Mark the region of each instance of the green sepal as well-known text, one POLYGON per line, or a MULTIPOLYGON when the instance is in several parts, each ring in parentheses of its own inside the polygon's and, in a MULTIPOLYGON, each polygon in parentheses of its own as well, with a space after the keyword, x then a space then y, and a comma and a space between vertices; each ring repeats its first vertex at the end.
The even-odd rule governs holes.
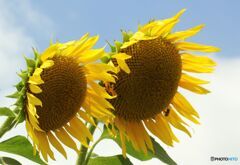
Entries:
POLYGON ((28 58, 25 56, 24 56, 27 66, 31 68, 35 68, 36 63, 35 60, 28 58))
POLYGON ((40 56, 38 52, 35 48, 32 48, 34 54, 34 58, 35 60, 39 59, 40 56))
POLYGON ((27 71, 23 71, 17 74, 19 75, 17 76, 21 77, 23 82, 26 82, 28 80, 28 76, 29 76, 27 71))
POLYGON ((12 98, 19 98, 21 95, 19 91, 16 91, 15 93, 8 95, 5 97, 12 98))
POLYGON ((19 91, 23 90, 22 89, 25 85, 21 80, 19 83, 15 85, 16 89, 19 91))
POLYGON ((101 62, 105 63, 106 65, 111 59, 111 57, 109 53, 108 55, 101 58, 101 62))
POLYGON ((14 105, 19 106, 23 106, 24 102, 24 97, 25 96, 21 95, 14 104, 14 105))
POLYGON ((128 31, 128 32, 123 30, 121 31, 122 33, 122 37, 123 43, 126 42, 128 42, 133 35, 134 33, 132 31, 128 31))
POLYGON ((115 46, 111 44, 107 41, 107 44, 110 46, 111 52, 116 52, 116 47, 115 46))
POLYGON ((119 52, 121 48, 121 47, 123 44, 123 43, 119 41, 115 41, 114 44, 115 44, 116 52, 119 52))
POLYGON ((25 119, 25 114, 24 110, 22 110, 20 109, 15 119, 16 123, 15 122, 15 126, 17 126, 17 124, 22 123, 25 119))

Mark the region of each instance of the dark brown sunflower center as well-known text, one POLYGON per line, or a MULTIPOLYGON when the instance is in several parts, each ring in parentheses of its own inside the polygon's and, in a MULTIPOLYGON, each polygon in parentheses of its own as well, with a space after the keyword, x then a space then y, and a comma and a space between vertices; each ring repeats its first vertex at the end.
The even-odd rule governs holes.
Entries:
POLYGON ((54 64, 51 68, 46 69, 42 72, 41 76, 44 82, 40 87, 42 89, 42 93, 36 95, 42 102, 43 107, 37 106, 37 113, 39 116, 39 122, 40 128, 46 131, 54 130, 61 127, 71 120, 75 116, 77 112, 80 108, 85 98, 87 85, 85 74, 82 67, 72 58, 66 57, 59 57, 61 56, 53 58, 54 64))
POLYGON ((120 51, 133 56, 131 59, 127 60, 127 63, 131 71, 130 75, 122 71, 118 73, 118 77, 114 90, 118 96, 116 99, 110 101, 115 108, 115 115, 123 118, 129 121, 146 119, 154 116, 159 113, 167 107, 171 101, 174 96, 176 92, 181 74, 181 61, 180 56, 178 51, 173 44, 161 38, 151 40, 141 41, 120 51))

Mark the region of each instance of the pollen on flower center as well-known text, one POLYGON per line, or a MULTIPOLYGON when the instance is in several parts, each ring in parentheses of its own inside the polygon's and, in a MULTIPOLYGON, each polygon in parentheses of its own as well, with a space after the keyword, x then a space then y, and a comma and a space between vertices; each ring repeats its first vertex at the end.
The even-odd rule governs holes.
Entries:
POLYGON ((145 119, 153 117, 167 107, 176 93, 181 74, 181 61, 180 56, 178 51, 172 43, 160 37, 155 39, 150 40, 146 40, 140 41, 130 46, 121 50, 121 52, 125 53, 132 56, 132 58, 126 61, 131 71, 130 75, 122 71, 118 72, 118 78, 114 87, 114 90, 117 94, 117 98, 110 101, 115 108, 115 115, 119 117, 123 118, 128 121, 133 121, 145 119))
POLYGON ((80 108, 85 98, 87 86, 87 82, 84 71, 82 66, 80 66, 73 58, 60 56, 57 56, 52 59, 54 61, 54 65, 50 68, 46 69, 41 73, 41 77, 44 82, 45 83, 39 86, 42 90, 42 93, 36 95, 42 102, 43 107, 37 106, 37 112, 39 119, 38 118, 40 128, 46 131, 54 130, 61 127, 71 120, 75 115, 80 108))

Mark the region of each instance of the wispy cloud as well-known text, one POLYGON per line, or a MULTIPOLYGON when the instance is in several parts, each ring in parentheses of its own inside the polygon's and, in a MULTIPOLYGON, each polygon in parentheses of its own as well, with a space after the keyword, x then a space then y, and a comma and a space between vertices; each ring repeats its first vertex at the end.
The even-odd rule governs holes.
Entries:
POLYGON ((1 61, 0 70, 0 103, 6 102, 3 96, 4 94, 11 89, 12 85, 16 82, 17 77, 16 74, 21 68, 23 69, 25 68, 24 64, 23 55, 25 54, 29 55, 31 51, 33 45, 37 45, 34 36, 33 38, 29 32, 29 29, 34 29, 36 34, 40 28, 47 30, 52 27, 52 22, 43 14, 34 9, 29 0, 25 0, 21 1, 10 1, 2 0, 0 3, 0 57, 1 61), (44 28, 41 27, 44 25, 44 28))

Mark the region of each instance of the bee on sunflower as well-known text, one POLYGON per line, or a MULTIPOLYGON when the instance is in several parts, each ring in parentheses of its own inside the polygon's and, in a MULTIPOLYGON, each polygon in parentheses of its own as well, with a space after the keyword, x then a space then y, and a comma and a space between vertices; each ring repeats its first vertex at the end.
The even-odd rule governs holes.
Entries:
POLYGON ((23 79, 16 86, 17 92, 8 97, 17 98, 16 107, 16 112, 18 115, 13 123, 18 123, 25 120, 27 132, 33 143, 34 149, 34 154, 38 150, 47 162, 49 157, 55 161, 54 154, 52 148, 54 148, 67 158, 67 154, 63 146, 63 144, 79 153, 79 150, 76 144, 76 140, 80 141, 83 146, 88 147, 88 142, 93 140, 92 134, 85 125, 85 121, 96 126, 93 117, 107 124, 115 117, 109 109, 114 110, 113 106, 105 99, 112 99, 116 96, 110 96, 103 87, 99 85, 99 81, 107 81, 115 84, 115 79, 111 73, 116 73, 116 67, 105 64, 102 64, 96 61, 106 56, 104 48, 92 49, 98 40, 99 36, 89 37, 89 34, 86 34, 78 40, 62 43, 58 42, 50 45, 44 52, 40 53, 34 49, 35 59, 30 59, 26 58, 27 64, 27 70, 20 73, 19 76, 23 79))
MULTIPOLYGON (((155 151, 150 137, 149 132, 158 137, 161 141, 170 146, 179 141, 172 129, 174 127, 186 133, 191 137, 186 119, 196 124, 199 124, 199 114, 179 91, 179 87, 198 94, 206 94, 210 92, 201 86, 210 82, 193 77, 190 73, 209 73, 213 72, 216 63, 207 56, 197 55, 193 52, 204 52, 209 53, 214 52, 218 52, 220 48, 184 41, 188 38, 198 33, 205 25, 201 25, 182 31, 176 32, 172 32, 173 27, 179 22, 180 16, 184 13, 185 9, 183 9, 173 17, 162 20, 154 20, 144 25, 138 27, 138 31, 134 33, 123 31, 123 42, 116 41, 115 46, 111 46, 112 50, 112 57, 125 56, 130 56, 131 58, 126 60, 126 64, 130 69, 120 70, 117 74, 116 84, 109 83, 105 83, 106 90, 113 96, 118 95, 109 101, 115 109, 113 113, 116 117, 111 123, 113 131, 117 127, 121 141, 123 155, 126 157, 126 140, 130 141, 135 149, 145 153, 149 150, 155 151)), ((110 59, 109 65, 114 66, 125 66, 119 59, 110 59)))

